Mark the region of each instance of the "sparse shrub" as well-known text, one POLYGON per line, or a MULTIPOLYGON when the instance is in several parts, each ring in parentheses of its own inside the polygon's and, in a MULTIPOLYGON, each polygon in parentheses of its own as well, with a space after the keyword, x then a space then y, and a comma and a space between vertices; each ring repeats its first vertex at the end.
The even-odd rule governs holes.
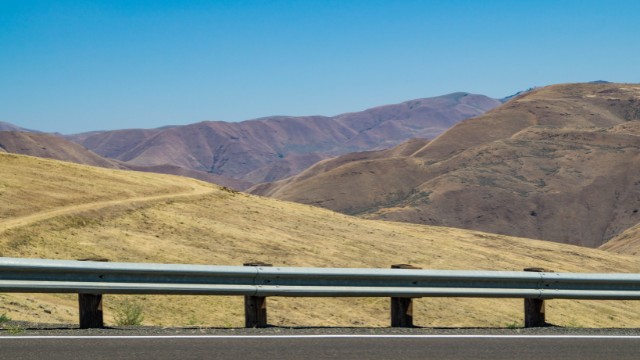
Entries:
POLYGON ((515 322, 507 323, 506 326, 509 330, 510 329, 516 329, 521 327, 521 325, 514 321, 515 322))
POLYGON ((571 319, 566 325, 566 327, 571 328, 583 328, 584 326, 580 324, 575 320, 577 319, 571 319))
POLYGON ((7 243, 7 247, 13 250, 16 250, 27 246, 33 243, 35 239, 33 235, 26 232, 21 229, 18 231, 8 232, 8 236, 9 240, 7 243))
POLYGON ((225 186, 220 186, 220 190, 221 190, 228 193, 232 195, 236 195, 239 194, 239 191, 229 188, 225 186))
POLYGON ((60 223, 61 229, 77 229, 100 224, 100 221, 97 219, 85 216, 76 215, 74 216, 68 216, 60 217, 60 223))
POLYGON ((26 330, 22 327, 18 325, 7 326, 7 330, 10 335, 17 335, 22 333, 26 330))
POLYGON ((17 325, 7 324, 12 320, 6 314, 2 314, 1 316, 0 314, 0 328, 5 329, 11 335, 16 335, 21 333, 25 331, 24 328, 19 325, 17 325))
POLYGON ((115 309, 115 316, 114 316, 116 325, 121 326, 135 326, 140 325, 144 319, 143 312, 143 306, 137 303, 129 301, 124 301, 119 307, 115 309))

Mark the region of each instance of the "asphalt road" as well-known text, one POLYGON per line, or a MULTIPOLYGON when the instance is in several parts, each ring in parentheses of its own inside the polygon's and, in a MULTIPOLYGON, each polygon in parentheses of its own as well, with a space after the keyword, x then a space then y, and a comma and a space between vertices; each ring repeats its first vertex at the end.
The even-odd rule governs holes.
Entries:
POLYGON ((45 359, 49 360, 90 359, 228 359, 236 360, 257 359, 263 360, 276 359, 280 360, 297 359, 450 359, 516 359, 520 360, 561 359, 565 360, 580 359, 640 359, 640 337, 510 336, 320 336, 302 335, 298 336, 221 336, 157 337, 0 337, 0 355, 2 359, 23 360, 45 359))

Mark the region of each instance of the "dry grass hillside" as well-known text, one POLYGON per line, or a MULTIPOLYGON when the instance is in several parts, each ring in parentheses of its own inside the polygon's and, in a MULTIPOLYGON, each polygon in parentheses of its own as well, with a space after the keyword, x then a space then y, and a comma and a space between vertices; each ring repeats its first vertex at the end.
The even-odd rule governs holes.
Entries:
POLYGON ((97 203, 124 201, 132 201, 132 199, 162 196, 173 193, 189 193, 202 186, 201 182, 188 180, 165 175, 118 171, 113 169, 106 169, 13 154, 0 154, 0 220, 0 230, 8 223, 26 216, 34 216, 41 213, 97 203))
POLYGON ((358 159, 350 155, 325 161, 296 176, 274 183, 255 186, 250 192, 280 199, 315 205, 368 218, 463 228, 593 247, 597 247, 640 221, 640 85, 614 84, 566 84, 546 87, 526 93, 479 117, 463 121, 411 154, 393 152, 364 154, 358 159))
MULTIPOLYGON (((640 264, 636 258, 598 250, 456 229, 360 219, 318 208, 240 193, 188 178, 95 168, 24 156, 0 154, 0 256, 65 259, 104 258, 115 261, 236 265, 251 261, 263 261, 279 266, 354 267, 387 268, 394 263, 410 263, 424 268, 447 269, 519 270, 525 267, 542 267, 558 271, 591 272, 640 272, 640 264)), ((243 310, 241 297, 141 296, 105 296, 106 320, 113 325, 113 315, 127 299, 144 306, 145 324, 196 326, 238 327, 243 325, 243 310)), ((287 326, 388 326, 388 299, 317 299, 269 298, 269 320, 271 324, 287 326)), ((522 300, 448 299, 418 299, 415 306, 415 323, 425 326, 505 326, 522 322, 522 300)), ((548 307, 548 322, 566 326, 640 326, 640 302, 621 302, 550 301, 548 307)), ((0 294, 0 312, 15 320, 59 323, 77 321, 77 300, 74 295, 36 294, 0 294)))
POLYGON ((620 254, 633 255, 640 255, 640 224, 639 224, 626 230, 600 247, 601 251, 602 250, 608 251, 620 254))

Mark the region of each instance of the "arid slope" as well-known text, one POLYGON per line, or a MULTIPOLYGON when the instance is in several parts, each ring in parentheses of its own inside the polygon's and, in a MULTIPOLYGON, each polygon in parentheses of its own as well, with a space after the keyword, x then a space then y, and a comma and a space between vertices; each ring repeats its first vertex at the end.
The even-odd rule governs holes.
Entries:
POLYGON ((630 255, 636 255, 640 254, 640 223, 635 226, 631 227, 601 246, 600 249, 616 253, 630 255))
MULTIPOLYGON (((318 208, 235 192, 195 180, 173 176, 103 169, 23 156, 0 154, 0 256, 9 256, 64 259, 101 258, 117 261, 238 265, 250 261, 266 261, 278 266, 356 267, 386 268, 394 263, 408 263, 431 269, 472 269, 515 270, 533 266, 560 271, 593 272, 639 272, 640 265, 634 258, 593 249, 447 228, 360 219, 318 208)), ((207 326, 242 326, 242 297, 140 296, 105 296, 104 305, 108 324, 113 324, 113 314, 127 298, 144 306, 145 324, 207 326)), ((270 324, 309 326, 337 325, 348 326, 388 326, 388 299, 303 299, 269 298, 270 324)), ((425 326, 504 326, 522 321, 522 300, 454 299, 418 299, 415 305, 415 322, 425 326)), ((547 308, 547 319, 554 324, 576 326, 640 326, 640 305, 636 302, 604 302, 550 301, 547 308)), ((56 323, 77 321, 77 297, 72 295, 0 294, 0 312, 13 319, 56 323)))
POLYGON ((253 193, 314 205, 369 218, 447 226, 596 247, 640 221, 640 112, 640 85, 612 84, 567 84, 541 88, 522 95, 482 116, 461 122, 437 138, 411 154, 380 153, 364 155, 361 159, 338 158, 325 161, 294 177, 279 182, 253 187, 253 193))

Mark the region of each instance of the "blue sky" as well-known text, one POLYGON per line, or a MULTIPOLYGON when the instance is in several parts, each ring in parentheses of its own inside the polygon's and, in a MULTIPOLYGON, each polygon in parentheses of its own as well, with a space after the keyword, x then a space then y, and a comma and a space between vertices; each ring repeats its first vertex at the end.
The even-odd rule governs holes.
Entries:
POLYGON ((640 0, 586 1, 557 0, 553 1, 374 0, 242 1, 133 1, 60 1, 0 0, 0 120, 43 131, 68 133, 119 128, 148 128, 213 120, 237 121, 272 115, 333 115, 412 99, 464 91, 500 98, 532 86, 598 80, 621 82, 640 82, 639 68, 640 60, 640 0))

